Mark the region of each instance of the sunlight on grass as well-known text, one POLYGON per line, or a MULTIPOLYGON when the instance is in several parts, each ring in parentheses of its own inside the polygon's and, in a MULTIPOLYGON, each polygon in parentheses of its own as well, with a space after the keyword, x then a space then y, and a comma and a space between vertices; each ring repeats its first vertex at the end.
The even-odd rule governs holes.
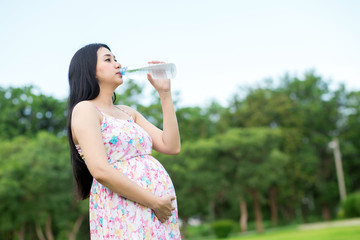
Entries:
POLYGON ((243 236, 228 238, 230 240, 290 240, 356 240, 360 239, 360 226, 352 226, 350 227, 337 227, 324 229, 312 230, 289 230, 270 232, 265 232, 264 234, 260 235, 247 236, 243 236))

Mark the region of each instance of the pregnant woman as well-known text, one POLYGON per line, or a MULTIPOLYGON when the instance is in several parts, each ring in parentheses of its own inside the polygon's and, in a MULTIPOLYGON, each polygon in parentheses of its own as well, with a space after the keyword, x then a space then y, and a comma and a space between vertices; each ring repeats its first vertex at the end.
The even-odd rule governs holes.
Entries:
POLYGON ((163 130, 156 127, 145 119, 141 114, 131 107, 122 105, 114 105, 115 89, 123 83, 122 76, 120 72, 121 64, 117 62, 109 47, 104 44, 89 44, 78 50, 72 58, 69 69, 69 80, 70 90, 68 116, 68 133, 73 170, 77 185, 77 191, 81 200, 90 197, 89 205, 90 219, 90 232, 92 240, 105 239, 127 239, 131 240, 146 239, 181 239, 178 220, 178 213, 174 187, 168 174, 162 165, 151 154, 152 149, 165 154, 178 154, 180 150, 180 139, 177 121, 172 99, 169 79, 153 79, 149 73, 146 77, 159 94, 163 112, 163 130))

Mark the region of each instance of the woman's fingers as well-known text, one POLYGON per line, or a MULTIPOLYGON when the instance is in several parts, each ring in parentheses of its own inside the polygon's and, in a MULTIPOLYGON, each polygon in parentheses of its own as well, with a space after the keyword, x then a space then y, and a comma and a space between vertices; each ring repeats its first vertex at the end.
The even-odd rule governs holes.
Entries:
POLYGON ((147 73, 147 76, 148 80, 153 81, 153 79, 150 73, 147 73))
POLYGON ((172 201, 176 199, 176 198, 177 197, 168 195, 161 198, 163 199, 162 205, 163 206, 155 211, 155 214, 158 220, 163 223, 169 219, 173 214, 173 212, 171 212, 175 210, 175 208, 173 205, 172 201))
POLYGON ((148 64, 153 64, 164 63, 166 62, 158 61, 149 61, 148 64))
POLYGON ((163 222, 162 223, 168 220, 172 215, 172 213, 168 214, 164 214, 163 216, 158 216, 159 221, 163 222))

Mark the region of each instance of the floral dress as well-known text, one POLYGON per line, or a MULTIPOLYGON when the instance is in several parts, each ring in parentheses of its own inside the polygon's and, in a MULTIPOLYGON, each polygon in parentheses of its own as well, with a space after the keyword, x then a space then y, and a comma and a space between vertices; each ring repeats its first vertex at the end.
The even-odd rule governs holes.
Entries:
MULTIPOLYGON (((90 232, 92 240, 98 240, 109 239, 113 240, 122 239, 134 240, 147 239, 165 240, 170 239, 181 239, 179 228, 177 205, 176 200, 173 201, 174 210, 171 217, 165 222, 161 223, 155 215, 153 210, 123 197, 112 191, 94 179, 91 188, 89 205, 90 223, 90 232)), ((131 116, 124 109, 118 108, 130 116, 130 120, 124 120, 118 119, 106 114, 96 107, 103 116, 101 127, 103 141, 106 149, 109 164, 133 181, 157 196, 171 195, 175 196, 175 190, 171 180, 168 174, 160 162, 150 155, 152 150, 152 140, 149 134, 145 130, 135 123, 131 116)), ((77 145, 78 152, 83 157, 80 146, 77 145)))

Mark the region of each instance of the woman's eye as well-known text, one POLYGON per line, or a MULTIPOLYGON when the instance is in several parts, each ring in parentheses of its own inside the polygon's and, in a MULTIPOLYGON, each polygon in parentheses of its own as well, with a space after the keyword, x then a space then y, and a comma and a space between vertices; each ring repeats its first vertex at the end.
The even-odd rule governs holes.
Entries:
POLYGON ((105 61, 111 61, 111 59, 105 59, 105 61))

